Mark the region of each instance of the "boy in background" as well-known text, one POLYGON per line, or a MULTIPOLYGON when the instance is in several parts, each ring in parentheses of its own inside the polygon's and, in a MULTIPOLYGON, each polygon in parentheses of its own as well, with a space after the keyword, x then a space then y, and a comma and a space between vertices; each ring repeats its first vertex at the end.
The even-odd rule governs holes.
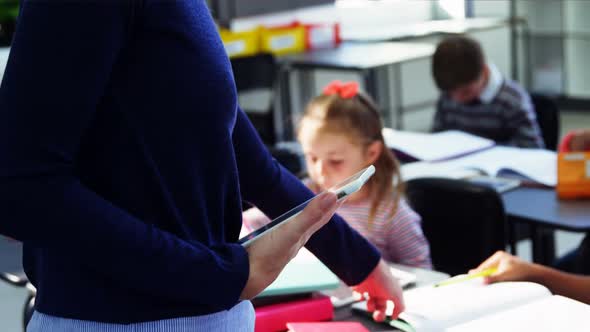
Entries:
POLYGON ((433 77, 437 86, 442 92, 438 102, 432 130, 435 132, 447 130, 459 130, 494 140, 497 144, 525 148, 543 148, 544 144, 531 100, 527 92, 517 83, 503 77, 496 67, 490 63, 486 63, 482 49, 478 42, 465 36, 445 38, 438 46, 433 57, 432 68, 433 77))

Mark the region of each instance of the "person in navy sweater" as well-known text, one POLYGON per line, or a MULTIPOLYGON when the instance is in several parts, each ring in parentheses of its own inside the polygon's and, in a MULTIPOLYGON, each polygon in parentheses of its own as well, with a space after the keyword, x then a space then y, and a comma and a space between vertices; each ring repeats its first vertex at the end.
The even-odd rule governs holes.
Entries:
POLYGON ((333 193, 313 203, 297 219, 246 249, 237 243, 241 222, 241 203, 248 200, 272 218, 314 195, 301 183, 272 159, 238 105, 231 67, 204 0, 161 1, 155 0, 110 1, 24 0, 0 92, 0 233, 24 242, 24 269, 38 292, 29 331, 252 331, 254 315, 249 299, 267 287, 303 244, 349 285, 370 296, 369 307, 378 321, 383 319, 387 299, 395 301, 394 317, 404 309, 401 291, 376 249, 332 213, 337 207, 333 193))

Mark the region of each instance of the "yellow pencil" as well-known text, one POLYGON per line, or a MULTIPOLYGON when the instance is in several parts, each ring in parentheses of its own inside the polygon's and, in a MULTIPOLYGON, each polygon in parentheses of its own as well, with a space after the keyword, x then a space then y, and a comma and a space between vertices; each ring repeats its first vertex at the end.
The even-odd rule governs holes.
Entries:
POLYGON ((434 285, 434 287, 437 287, 444 286, 461 282, 471 280, 476 278, 481 277, 489 276, 495 273, 498 270, 495 268, 489 268, 480 272, 472 274, 466 275, 461 275, 447 279, 434 285))

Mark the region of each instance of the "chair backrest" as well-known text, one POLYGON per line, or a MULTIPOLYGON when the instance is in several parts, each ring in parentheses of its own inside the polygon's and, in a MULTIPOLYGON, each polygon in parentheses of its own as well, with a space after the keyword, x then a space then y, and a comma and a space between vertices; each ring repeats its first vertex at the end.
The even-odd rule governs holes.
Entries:
POLYGON ((243 91, 263 88, 272 89, 276 82, 278 70, 275 58, 272 54, 263 53, 257 55, 230 59, 238 92, 243 91))
POLYGON ((275 59, 272 54, 260 54, 252 56, 231 59, 231 63, 235 81, 242 108, 256 128, 264 143, 268 145, 272 145, 276 143, 276 137, 273 110, 274 101, 278 77, 278 71, 275 59))
POLYGON ((556 151, 559 138, 559 109, 555 101, 545 95, 537 94, 531 94, 531 98, 533 103, 543 139, 547 149, 556 151))
POLYGON ((463 273, 477 266, 485 259, 496 251, 505 249, 508 229, 503 204, 499 194, 493 189, 461 180, 438 178, 419 178, 407 182, 407 195, 408 201, 412 207, 422 218, 422 226, 424 233, 430 244, 432 261, 435 269, 453 275, 463 273))

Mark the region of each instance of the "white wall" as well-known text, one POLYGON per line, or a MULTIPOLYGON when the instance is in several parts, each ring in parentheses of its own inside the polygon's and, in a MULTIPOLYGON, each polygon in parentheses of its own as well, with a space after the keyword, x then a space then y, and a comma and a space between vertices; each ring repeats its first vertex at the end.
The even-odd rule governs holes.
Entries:
POLYGON ((517 16, 522 17, 527 20, 529 26, 532 31, 538 33, 559 33, 562 28, 562 2, 554 0, 519 0, 516 2, 517 12, 517 16))
POLYGON ((590 55, 590 40, 586 39, 569 38, 564 41, 565 67, 565 91, 568 96, 576 98, 590 98, 590 74, 589 59, 588 55, 590 55))
POLYGON ((375 1, 341 0, 332 5, 320 6, 297 10, 286 13, 280 13, 237 19, 232 22, 232 29, 237 30, 249 29, 259 24, 270 25, 284 24, 296 20, 307 22, 325 22, 329 20, 340 22, 343 35, 348 30, 362 28, 378 28, 384 25, 414 23, 432 19, 432 2, 428 0, 387 0, 375 1))
POLYGON ((510 29, 508 25, 500 28, 485 30, 480 30, 469 33, 469 36, 479 41, 485 54, 487 60, 495 64, 502 73, 507 77, 511 77, 512 56, 510 50, 510 29))
POLYGON ((531 40, 530 45, 531 63, 529 67, 531 71, 531 89, 579 98, 590 98, 590 68, 588 64, 588 54, 590 54, 590 22, 587 18, 590 13, 590 1, 586 0, 517 0, 517 14, 525 18, 530 29, 531 40))
POLYGON ((564 30, 566 37, 564 41, 565 67, 565 91, 569 96, 579 98, 590 98, 590 68, 588 60, 588 55, 590 55, 590 20, 587 19, 590 12, 590 1, 584 0, 571 0, 563 2, 563 8, 564 14, 563 18, 564 22, 564 30))
MULTIPOLYGON (((475 17, 495 17, 508 18, 510 15, 510 0, 473 0, 473 10, 475 17)), ((515 0, 518 1, 523 1, 521 0, 515 0)))
POLYGON ((590 14, 590 1, 586 0, 569 0, 564 2, 563 1, 564 19, 564 28, 566 32, 573 33, 590 34, 590 21, 588 17, 590 14))

